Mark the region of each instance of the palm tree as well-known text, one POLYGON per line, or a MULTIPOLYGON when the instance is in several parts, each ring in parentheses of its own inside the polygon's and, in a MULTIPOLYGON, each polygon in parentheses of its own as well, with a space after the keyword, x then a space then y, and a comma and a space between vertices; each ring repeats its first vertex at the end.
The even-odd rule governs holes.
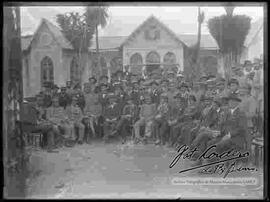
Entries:
POLYGON ((223 15, 209 19, 208 26, 210 33, 216 41, 219 47, 220 52, 222 56, 223 63, 222 64, 225 72, 225 76, 228 80, 231 76, 231 69, 232 65, 239 63, 241 54, 243 50, 243 45, 250 28, 250 24, 251 18, 245 15, 232 15, 235 7, 232 5, 228 5, 225 7, 226 15, 223 15))
POLYGON ((100 74, 102 74, 102 70, 100 64, 99 44, 99 34, 98 29, 100 25, 103 29, 107 24, 107 20, 109 16, 108 13, 108 7, 103 4, 99 3, 98 5, 88 6, 86 9, 87 18, 92 21, 94 28, 95 26, 95 30, 96 36, 95 34, 96 46, 96 52, 97 62, 97 66, 100 72, 100 74))
POLYGON ((201 33, 201 26, 204 20, 204 12, 200 12, 200 6, 198 9, 198 28, 197 41, 195 45, 189 48, 189 55, 191 55, 191 57, 189 59, 189 63, 191 67, 191 78, 189 79, 194 80, 195 77, 195 81, 200 74, 200 64, 199 66, 200 60, 200 51, 201 33))
POLYGON ((197 44, 196 53, 197 51, 196 56, 196 64, 197 74, 200 73, 200 50, 201 34, 201 26, 204 20, 205 16, 204 17, 204 12, 201 12, 200 10, 200 6, 198 9, 198 29, 197 44))

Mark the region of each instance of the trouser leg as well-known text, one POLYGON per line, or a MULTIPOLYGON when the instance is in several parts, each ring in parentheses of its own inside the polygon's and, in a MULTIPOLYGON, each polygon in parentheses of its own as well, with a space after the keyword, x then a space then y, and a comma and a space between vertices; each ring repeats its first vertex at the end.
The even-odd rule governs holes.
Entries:
POLYGON ((145 123, 145 119, 140 119, 134 124, 134 128, 135 136, 136 138, 141 139, 140 132, 140 127, 144 125, 145 123))
POLYGON ((84 137, 84 133, 85 127, 82 123, 75 123, 75 127, 79 128, 78 129, 78 141, 82 142, 84 137))
POLYGON ((165 120, 163 120, 163 122, 161 124, 159 131, 162 143, 163 144, 165 144, 168 139, 167 136, 168 138, 168 128, 169 130, 168 122, 165 120))

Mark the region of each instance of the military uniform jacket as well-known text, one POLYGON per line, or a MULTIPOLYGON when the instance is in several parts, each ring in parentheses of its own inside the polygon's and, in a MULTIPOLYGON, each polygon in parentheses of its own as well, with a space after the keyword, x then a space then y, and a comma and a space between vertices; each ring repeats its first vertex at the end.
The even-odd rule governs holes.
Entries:
POLYGON ((221 111, 220 107, 218 111, 214 109, 211 107, 207 108, 204 112, 206 113, 202 116, 202 121, 201 126, 208 127, 212 129, 219 130, 220 130, 221 119, 221 115, 222 109, 221 111))
POLYGON ((138 117, 138 106, 134 104, 130 105, 126 105, 123 110, 123 115, 130 115, 133 119, 137 119, 138 117))
POLYGON ((51 106, 52 102, 52 100, 51 95, 45 94, 43 96, 44 107, 47 108, 51 106))
POLYGON ((59 105, 62 107, 67 108, 65 107, 69 104, 71 104, 72 100, 70 96, 66 93, 62 94, 64 93, 60 93, 59 98, 59 105))
POLYGON ((170 107, 168 103, 162 103, 164 104, 160 104, 157 108, 157 113, 159 116, 160 114, 162 118, 164 118, 169 119, 170 113, 170 107))
POLYGON ((130 95, 131 99, 132 99, 135 105, 140 105, 141 104, 140 99, 140 92, 138 91, 132 91, 130 95))
POLYGON ((179 111, 177 120, 179 121, 177 122, 182 122, 191 121, 195 118, 198 112, 196 111, 198 111, 198 107, 195 105, 184 105, 182 109, 180 110, 182 111, 179 111))
POLYGON ((75 106, 71 105, 72 106, 68 106, 66 109, 66 111, 68 118, 68 120, 72 122, 81 122, 82 118, 83 118, 83 114, 79 106, 75 106))
POLYGON ((152 102, 158 105, 160 102, 160 96, 161 92, 157 89, 156 89, 151 92, 151 96, 152 102))
POLYGON ((68 118, 66 112, 63 108, 64 107, 54 107, 52 106, 47 109, 46 118, 50 121, 57 124, 58 124, 62 123, 60 122, 66 120, 68 118))
POLYGON ((108 98, 107 93, 101 93, 98 95, 98 99, 102 107, 102 114, 106 113, 105 112, 105 110, 106 106, 110 103, 109 102, 108 98))
POLYGON ((121 115, 121 108, 120 104, 116 103, 112 103, 114 104, 110 104, 106 106, 104 114, 105 119, 110 119, 110 120, 114 119, 118 119, 121 115))
POLYGON ((142 106, 141 104, 140 111, 140 117, 143 117, 147 119, 149 118, 153 118, 156 114, 156 104, 143 104, 142 106))
POLYGON ((100 116, 102 112, 102 107, 100 102, 99 101, 99 95, 94 93, 88 93, 90 94, 85 94, 85 101, 86 105, 85 103, 84 114, 87 116, 93 115, 96 116, 100 116))

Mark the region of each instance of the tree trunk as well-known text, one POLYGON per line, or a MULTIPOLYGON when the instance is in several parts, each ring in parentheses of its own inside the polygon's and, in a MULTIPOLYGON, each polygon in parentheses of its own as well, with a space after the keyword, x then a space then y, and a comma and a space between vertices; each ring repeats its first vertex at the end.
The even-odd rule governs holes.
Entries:
POLYGON ((102 71, 100 63, 100 60, 99 47, 98 32, 98 24, 96 24, 96 51, 97 63, 97 67, 99 71, 99 74, 102 75, 102 71))
POLYGON ((198 79, 199 76, 201 71, 200 66, 200 49, 201 33, 201 26, 202 22, 201 19, 202 15, 200 11, 200 6, 198 9, 198 29, 197 42, 195 52, 196 56, 195 54, 195 70, 194 68, 195 74, 195 79, 198 79))
POLYGON ((25 197, 25 182, 26 178, 25 167, 26 166, 24 141, 20 123, 21 111, 21 107, 23 98, 22 83, 22 61, 21 40, 20 17, 20 12, 19 7, 4 7, 4 57, 4 80, 3 93, 4 111, 3 124, 4 132, 3 136, 4 144, 4 170, 5 182, 4 193, 6 198, 25 197), (17 169, 13 166, 15 163, 17 169))

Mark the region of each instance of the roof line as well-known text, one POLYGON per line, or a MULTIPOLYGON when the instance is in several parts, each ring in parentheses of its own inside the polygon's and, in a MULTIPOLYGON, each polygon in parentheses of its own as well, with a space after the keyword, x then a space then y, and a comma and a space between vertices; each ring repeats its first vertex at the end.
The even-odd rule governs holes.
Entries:
POLYGON ((38 32, 38 31, 44 22, 44 20, 46 19, 42 18, 39 25, 35 31, 32 36, 32 38, 27 48, 25 49, 28 50, 32 45, 33 41, 35 37, 38 32))
POLYGON ((129 41, 135 33, 143 27, 150 19, 154 19, 155 20, 166 30, 178 41, 183 44, 186 45, 186 44, 181 41, 174 32, 173 32, 164 24, 153 15, 150 16, 133 31, 128 37, 120 46, 122 46, 128 42, 126 41, 129 41))

